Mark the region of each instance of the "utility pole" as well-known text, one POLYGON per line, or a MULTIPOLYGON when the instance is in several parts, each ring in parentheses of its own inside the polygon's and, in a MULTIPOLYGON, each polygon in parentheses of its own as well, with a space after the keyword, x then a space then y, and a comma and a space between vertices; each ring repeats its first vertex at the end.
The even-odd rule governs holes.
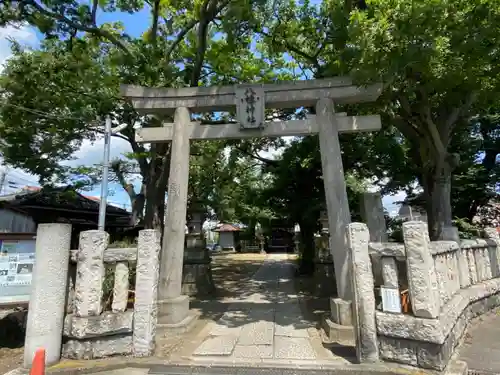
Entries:
POLYGON ((123 124, 116 127, 117 128, 112 128, 111 117, 106 115, 105 126, 104 148, 103 159, 103 163, 102 178, 100 200, 99 212, 98 227, 99 230, 105 230, 106 209, 107 205, 108 185, 109 168, 110 150, 110 139, 112 135, 117 133, 121 131, 127 127, 127 124, 123 124))

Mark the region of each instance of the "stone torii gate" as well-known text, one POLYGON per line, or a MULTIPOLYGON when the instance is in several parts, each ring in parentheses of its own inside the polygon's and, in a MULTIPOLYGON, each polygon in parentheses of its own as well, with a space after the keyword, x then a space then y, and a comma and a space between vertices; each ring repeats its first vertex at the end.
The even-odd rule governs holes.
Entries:
POLYGON ((189 315, 189 301, 187 296, 181 295, 182 276, 189 170, 190 140, 294 136, 319 133, 322 167, 328 214, 331 253, 334 261, 337 286, 340 301, 352 301, 351 281, 349 274, 349 262, 345 237, 345 227, 351 220, 349 210, 338 133, 374 131, 381 128, 380 116, 348 116, 343 113, 335 113, 334 104, 348 104, 375 101, 381 93, 382 86, 378 84, 366 87, 356 87, 348 77, 329 79, 213 87, 183 88, 176 89, 162 88, 150 88, 126 85, 121 90, 123 96, 130 99, 135 109, 141 113, 161 116, 174 114, 174 123, 165 123, 163 127, 138 129, 136 133, 137 142, 150 143, 172 141, 170 172, 168 184, 168 200, 161 258, 158 292, 158 329, 180 328, 188 325, 193 318, 189 315), (300 120, 265 122, 265 108, 297 108, 303 106, 316 106, 316 115, 300 120), (205 125, 191 121, 190 112, 199 113, 213 111, 235 111, 238 123, 215 125, 205 125))

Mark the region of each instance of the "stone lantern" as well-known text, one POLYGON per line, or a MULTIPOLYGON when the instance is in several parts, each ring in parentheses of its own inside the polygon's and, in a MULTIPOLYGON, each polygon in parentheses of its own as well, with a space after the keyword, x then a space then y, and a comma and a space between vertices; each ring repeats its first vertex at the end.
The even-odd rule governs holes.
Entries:
POLYGON ((293 236, 294 242, 294 252, 295 254, 299 254, 300 252, 300 226, 299 224, 295 224, 294 229, 294 238, 293 236))
POLYGON ((324 233, 328 234, 329 232, 329 228, 328 215, 326 210, 322 210, 320 213, 320 216, 319 221, 321 225, 321 231, 322 235, 324 233))
POLYGON ((255 232, 257 240, 258 240, 260 249, 260 253, 265 253, 265 247, 264 249, 265 244, 265 240, 263 231, 262 227, 260 223, 257 223, 255 227, 255 232))
POLYGON ((205 219, 205 207, 199 202, 192 202, 188 210, 188 215, 187 226, 188 232, 185 236, 185 244, 183 268, 183 272, 182 293, 191 296, 200 296, 209 295, 215 292, 215 288, 212 276, 211 267, 211 257, 207 248, 204 234, 202 226, 205 219))

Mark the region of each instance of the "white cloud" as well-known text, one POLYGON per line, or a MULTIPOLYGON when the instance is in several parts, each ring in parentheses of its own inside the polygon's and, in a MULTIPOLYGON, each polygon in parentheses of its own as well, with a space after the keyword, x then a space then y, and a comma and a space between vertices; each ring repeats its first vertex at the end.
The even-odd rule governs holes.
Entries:
MULTIPOLYGON (((104 148, 104 139, 101 138, 92 143, 88 140, 84 140, 79 150, 74 153, 75 160, 64 162, 65 165, 75 166, 82 165, 87 165, 102 164, 104 148)), ((132 152, 132 150, 129 142, 120 138, 112 137, 110 147, 110 160, 118 158, 123 158, 124 153, 132 152)))
POLYGON ((39 41, 37 36, 35 32, 31 27, 27 25, 15 26, 10 25, 0 29, 0 72, 3 68, 3 65, 6 61, 11 55, 11 45, 10 40, 14 40, 24 45, 34 47, 38 45, 39 41))

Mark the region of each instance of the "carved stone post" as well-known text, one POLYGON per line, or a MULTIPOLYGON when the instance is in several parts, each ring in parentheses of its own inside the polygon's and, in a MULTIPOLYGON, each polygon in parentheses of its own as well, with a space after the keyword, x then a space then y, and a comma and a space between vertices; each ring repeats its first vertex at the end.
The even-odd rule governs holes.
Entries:
POLYGON ((368 249, 369 237, 369 232, 367 226, 361 223, 352 223, 347 226, 346 231, 346 235, 352 256, 352 279, 354 295, 353 304, 354 314, 354 320, 356 331, 356 350, 358 359, 360 363, 379 362, 379 355, 375 314, 375 305, 374 282, 372 271, 371 262, 368 249))
MULTIPOLYGON (((387 242, 387 228, 385 220, 382 198, 381 193, 371 193, 367 192, 362 194, 360 208, 361 215, 364 223, 368 226, 371 242, 387 242)), ((395 259, 391 258, 383 261, 378 254, 372 254, 371 258, 374 271, 375 280, 377 285, 381 285, 383 282, 383 262, 395 262, 395 259)))
POLYGON ((66 290, 68 278, 69 255, 71 234, 71 224, 39 224, 37 231, 35 258, 35 264, 33 269, 32 286, 28 312, 24 353, 24 367, 30 367, 36 350, 43 347, 46 353, 45 361, 48 365, 56 363, 61 358, 61 347, 66 299, 66 290))
POLYGON ((387 242, 387 229, 385 220, 384 211, 381 194, 379 193, 371 193, 367 192, 362 194, 361 209, 361 215, 369 230, 371 242, 387 242))
POLYGON ((403 224, 403 233, 406 255, 406 260, 411 303, 414 315, 418 317, 427 318, 435 318, 439 315, 441 299, 440 299, 434 260, 429 247, 430 243, 427 226, 424 222, 407 222, 403 224))

